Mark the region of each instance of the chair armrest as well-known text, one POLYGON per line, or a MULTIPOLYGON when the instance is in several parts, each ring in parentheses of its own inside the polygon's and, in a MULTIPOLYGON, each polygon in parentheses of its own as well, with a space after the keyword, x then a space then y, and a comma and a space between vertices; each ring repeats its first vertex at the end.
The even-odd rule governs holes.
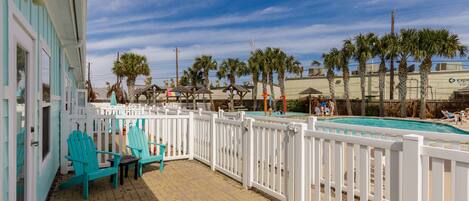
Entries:
POLYGON ((88 162, 78 159, 70 157, 71 156, 65 156, 65 158, 73 162, 78 162, 86 165, 87 163, 88 165, 88 162))
POLYGON ((166 148, 166 145, 164 144, 159 144, 154 142, 150 142, 147 144, 151 144, 155 145, 160 146, 160 150, 159 155, 160 155, 164 156, 166 148))
POLYGON ((121 155, 117 153, 105 151, 96 151, 97 154, 106 154, 113 155, 114 157, 113 167, 118 167, 120 163, 121 157, 121 155))
POLYGON ((153 142, 148 142, 148 144, 158 145, 159 146, 163 148, 167 147, 166 146, 165 144, 160 144, 153 142))
POLYGON ((141 155, 143 150, 140 148, 138 148, 127 145, 126 147, 131 149, 134 150, 138 151, 138 157, 142 158, 141 157, 141 155))
POLYGON ((142 149, 140 148, 138 148, 127 145, 126 147, 132 149, 136 150, 140 152, 142 152, 142 149))
POLYGON ((107 154, 116 156, 121 157, 121 155, 117 153, 105 151, 96 151, 96 153, 107 154))

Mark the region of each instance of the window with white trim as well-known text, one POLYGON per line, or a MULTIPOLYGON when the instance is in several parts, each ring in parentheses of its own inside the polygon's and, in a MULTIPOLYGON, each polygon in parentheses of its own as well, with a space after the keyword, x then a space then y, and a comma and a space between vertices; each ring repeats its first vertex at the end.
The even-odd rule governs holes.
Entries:
POLYGON ((51 145, 50 130, 50 115, 51 103, 50 105, 51 99, 51 74, 50 65, 51 57, 45 49, 42 49, 41 54, 41 95, 42 123, 41 144, 42 160, 44 161, 47 157, 50 152, 51 145))

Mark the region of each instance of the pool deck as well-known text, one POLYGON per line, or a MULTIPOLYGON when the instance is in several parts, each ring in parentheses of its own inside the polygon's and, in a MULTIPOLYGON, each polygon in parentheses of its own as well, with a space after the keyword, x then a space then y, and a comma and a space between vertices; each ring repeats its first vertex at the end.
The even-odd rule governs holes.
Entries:
MULTIPOLYGON (((211 171, 209 167, 195 160, 179 160, 166 163, 163 173, 159 173, 158 164, 145 166, 143 176, 137 180, 133 180, 133 171, 129 171, 129 177, 124 179, 124 185, 120 185, 117 189, 113 189, 108 177, 103 178, 90 183, 89 200, 104 201, 139 201, 162 200, 242 200, 270 200, 270 198, 264 196, 252 190, 247 190, 239 183, 218 172, 211 171)), ((75 186, 69 189, 63 190, 59 190, 57 186, 72 175, 58 175, 48 200, 53 201, 83 201, 81 194, 82 190, 81 186, 75 186)))

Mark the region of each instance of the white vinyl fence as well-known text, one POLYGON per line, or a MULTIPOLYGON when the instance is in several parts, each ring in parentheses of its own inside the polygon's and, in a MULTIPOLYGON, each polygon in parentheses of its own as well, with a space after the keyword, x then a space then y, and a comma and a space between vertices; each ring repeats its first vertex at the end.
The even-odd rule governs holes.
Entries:
MULTIPOLYGON (((96 145, 97 150, 104 151, 110 151, 120 153, 129 153, 126 147, 127 143, 127 133, 132 126, 139 126, 147 135, 148 141, 166 145, 165 160, 170 160, 185 159, 189 158, 191 134, 192 120, 191 114, 187 115, 101 115, 88 111, 88 115, 65 115, 68 120, 63 129, 61 144, 61 173, 64 174, 73 169, 70 163, 64 158, 68 153, 67 139, 69 134, 74 130, 80 130, 92 137, 96 145)), ((109 155, 103 155, 99 160, 101 166, 109 166, 108 159, 109 155)), ((160 150, 160 146, 151 145, 150 150, 151 154, 158 155, 160 150)))
MULTIPOLYGON (((67 139, 67 133, 75 129, 82 130, 93 137, 99 150, 107 150, 121 153, 126 152, 126 131, 133 126, 142 127, 150 141, 168 145, 164 160, 187 159, 195 159, 207 165, 214 171, 219 171, 240 182, 247 188, 255 188, 279 200, 392 200, 414 201, 469 200, 469 152, 465 151, 467 146, 467 136, 463 136, 425 132, 406 133, 402 130, 361 127, 323 122, 317 122, 313 116, 304 122, 291 122, 287 120, 266 117, 256 118, 245 117, 243 113, 208 112, 183 110, 171 108, 151 108, 144 110, 136 109, 142 113, 128 112, 119 112, 115 109, 110 112, 98 113, 90 112, 86 115, 67 116, 69 124, 64 127, 62 139, 67 139)), ((62 141, 62 174, 72 170, 69 163, 63 159, 66 153, 66 144, 62 141)), ((151 147, 152 154, 159 153, 158 147, 151 147)), ((108 165, 104 156, 100 161, 102 166, 108 165)))

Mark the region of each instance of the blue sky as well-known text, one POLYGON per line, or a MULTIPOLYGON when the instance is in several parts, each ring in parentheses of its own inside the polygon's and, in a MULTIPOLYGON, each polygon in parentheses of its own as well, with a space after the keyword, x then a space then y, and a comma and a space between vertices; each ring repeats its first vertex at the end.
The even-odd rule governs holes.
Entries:
POLYGON ((383 0, 314 0, 309 1, 293 0, 276 1, 254 0, 104 0, 89 0, 88 4, 87 55, 92 67, 92 79, 95 86, 104 86, 105 81, 115 81, 111 69, 117 51, 124 52, 132 51, 147 56, 155 83, 160 84, 165 80, 175 76, 175 47, 180 47, 180 71, 190 66, 194 58, 202 54, 211 54, 219 63, 227 57, 236 57, 246 60, 252 48, 249 41, 254 40, 255 48, 278 47, 295 56, 308 68, 312 60, 320 60, 320 55, 331 48, 340 46, 343 40, 351 37, 358 33, 373 32, 380 34, 390 31, 390 13, 393 8, 397 10, 396 29, 413 27, 418 28, 422 27, 445 28, 459 35, 464 44, 469 45, 469 0, 395 0, 391 1, 383 0))

